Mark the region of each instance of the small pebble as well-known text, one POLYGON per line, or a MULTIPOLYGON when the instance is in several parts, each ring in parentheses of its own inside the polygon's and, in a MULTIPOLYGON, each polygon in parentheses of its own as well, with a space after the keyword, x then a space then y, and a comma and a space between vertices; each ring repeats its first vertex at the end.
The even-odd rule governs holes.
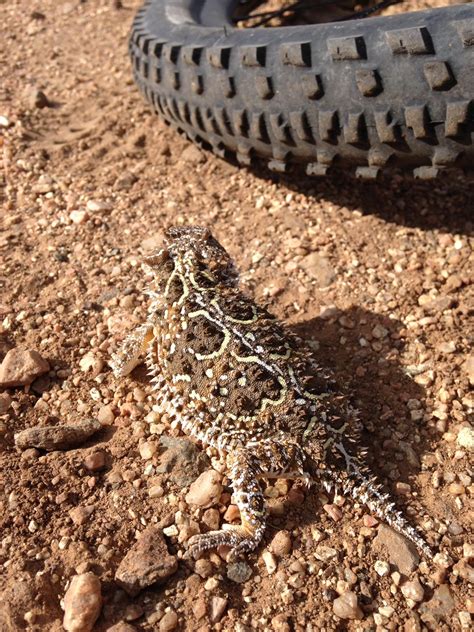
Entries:
POLYGON ((371 528, 372 528, 378 525, 379 523, 378 519, 366 513, 363 517, 363 522, 364 526, 371 528))
POLYGON ((325 545, 320 544, 314 549, 314 554, 315 558, 321 561, 327 562, 336 557, 337 557, 338 553, 336 549, 325 545))
POLYGON ((91 572, 86 573, 74 576, 64 598, 64 613, 63 625, 66 631, 71 632, 90 632, 92 629, 100 613, 102 605, 101 586, 99 578, 91 572))
POLYGON ((333 601, 333 611, 336 616, 343 619, 363 619, 363 613, 359 606, 356 594, 352 591, 348 591, 333 601))
POLYGON ((281 613, 272 618, 271 622, 272 628, 276 632, 291 632, 292 628, 290 626, 288 622, 288 617, 283 613, 281 613))
POLYGON ((149 488, 148 494, 150 498, 159 498, 163 496, 164 494, 164 490, 162 486, 160 485, 155 485, 149 488))
POLYGON ((463 544, 463 557, 469 560, 473 560, 474 558, 474 543, 471 543, 467 542, 463 544))
POLYGON ((227 569, 227 577, 232 581, 238 583, 244 583, 249 579, 252 574, 252 570, 250 566, 245 562, 241 561, 236 563, 228 564, 227 569))
POLYGON ((170 610, 165 613, 160 621, 159 626, 159 632, 170 632, 176 628, 178 624, 178 616, 174 610, 170 610))
POLYGON ((324 507, 323 508, 326 512, 332 519, 335 523, 341 520, 343 516, 343 514, 341 510, 337 505, 333 504, 326 504, 322 506, 324 507))
POLYGON ((178 566, 176 557, 169 554, 161 529, 153 525, 145 530, 120 563, 115 575, 116 582, 131 596, 135 596, 143 589, 157 582, 162 583, 176 572, 178 566))
POLYGON ((215 508, 211 508, 204 511, 202 518, 202 522, 211 530, 215 530, 219 529, 220 525, 220 512, 215 508))
POLYGON ((70 212, 69 217, 71 221, 75 224, 80 225, 85 223, 89 217, 89 214, 84 210, 74 210, 70 212))
POLYGON ((209 613, 210 621, 214 624, 221 620, 225 612, 228 603, 228 599, 216 595, 211 598, 209 613))
POLYGON ((7 392, 2 392, 4 393, 0 393, 0 414, 5 414, 11 406, 12 400, 10 396, 7 392))
POLYGON ((213 566, 209 559, 204 558, 196 560, 194 568, 195 571, 200 577, 205 578, 212 576, 213 572, 213 566))
POLYGON ((85 524, 94 511, 94 505, 89 505, 87 506, 79 506, 74 508, 69 511, 69 515, 75 525, 79 526, 85 524))
POLYGON ((452 483, 448 486, 448 490, 450 494, 455 496, 464 494, 466 490, 465 489, 464 485, 460 483, 452 483))
POLYGON ((29 385, 37 378, 50 370, 49 364, 38 352, 34 350, 15 347, 7 352, 0 366, 0 388, 9 388, 19 386, 29 385))
POLYGON ((142 459, 147 460, 152 459, 157 452, 158 448, 157 444, 153 441, 147 441, 139 445, 139 452, 142 459))
POLYGON ((105 467, 106 459, 106 454, 102 451, 96 451, 89 455, 84 459, 84 465, 88 470, 93 472, 101 470, 105 467))
POLYGON ((186 162, 192 165, 197 165, 206 162, 206 156, 195 145, 189 144, 181 153, 181 159, 186 162))
POLYGON ((230 504, 232 505, 229 505, 226 511, 223 516, 224 521, 228 522, 232 522, 240 519, 240 511, 236 505, 230 504))
POLYGON ((300 266, 316 284, 317 286, 322 288, 330 285, 335 280, 336 276, 335 270, 328 259, 320 255, 316 252, 312 252, 305 256, 304 256, 300 262, 300 266))
POLYGON ((115 419, 114 408, 110 405, 105 405, 99 409, 97 417, 100 423, 104 425, 112 425, 115 419))
POLYGON ((276 558, 270 551, 266 550, 264 550, 262 554, 262 558, 265 564, 267 571, 269 575, 273 573, 276 569, 278 564, 276 558))
POLYGON ((204 508, 209 507, 215 504, 219 501, 223 489, 222 484, 222 475, 214 470, 209 470, 202 473, 191 485, 188 493, 185 498, 186 502, 191 505, 196 505, 204 508))
POLYGON ((82 371, 90 373, 93 378, 97 377, 102 371, 104 367, 104 362, 102 358, 98 356, 93 352, 89 352, 82 357, 79 362, 79 365, 82 371))
POLYGON ((389 331, 387 329, 380 325, 376 325, 372 330, 372 336, 378 339, 382 339, 384 338, 388 335, 389 331))
POLYGON ((457 443, 462 447, 470 451, 474 451, 474 429, 469 426, 465 426, 459 430, 457 437, 457 443))
POLYGON ((107 212, 112 210, 112 205, 106 202, 98 200, 88 200, 86 206, 88 210, 94 213, 97 212, 107 212))
POLYGON ((23 449, 33 447, 49 451, 58 450, 65 450, 79 446, 101 429, 101 425, 99 421, 95 420, 89 420, 80 424, 74 425, 66 425, 35 427, 17 433, 14 437, 15 444, 18 448, 23 449))
POLYGON ((276 533, 269 545, 268 549, 272 553, 277 557, 282 557, 289 554, 292 548, 292 541, 288 531, 283 530, 276 533))
POLYGON ((423 600, 424 596, 424 589, 417 578, 410 581, 405 582, 401 587, 401 591, 405 598, 410 599, 415 602, 419 602, 423 600))
POLYGON ((388 554, 388 561, 394 566, 403 574, 408 576, 417 566, 420 560, 418 553, 414 545, 393 529, 384 524, 380 524, 377 535, 373 541, 373 546, 375 551, 381 551, 388 554))
POLYGON ((381 560, 377 560, 374 565, 374 568, 377 574, 382 577, 388 575, 390 572, 390 565, 388 562, 381 560))

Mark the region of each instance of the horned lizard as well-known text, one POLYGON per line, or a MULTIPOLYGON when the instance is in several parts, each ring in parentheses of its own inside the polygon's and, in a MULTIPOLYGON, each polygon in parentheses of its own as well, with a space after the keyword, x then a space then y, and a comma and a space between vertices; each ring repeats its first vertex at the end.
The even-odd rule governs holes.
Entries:
POLYGON ((148 293, 151 299, 148 320, 131 334, 111 361, 116 377, 126 375, 137 365, 141 354, 146 352, 146 361, 160 408, 190 436, 217 450, 225 462, 241 517, 241 525, 225 525, 223 529, 193 536, 189 542, 188 555, 194 556, 205 550, 225 544, 231 548, 228 559, 233 560, 257 546, 265 532, 266 514, 260 479, 286 477, 318 481, 327 489, 350 495, 403 534, 428 556, 432 554, 425 541, 394 507, 364 463, 364 450, 358 445, 360 426, 356 412, 337 390, 330 372, 317 364, 309 347, 266 310, 242 293, 238 287, 238 276, 229 255, 205 227, 174 227, 167 230, 163 248, 145 259, 145 263, 153 277, 148 293))

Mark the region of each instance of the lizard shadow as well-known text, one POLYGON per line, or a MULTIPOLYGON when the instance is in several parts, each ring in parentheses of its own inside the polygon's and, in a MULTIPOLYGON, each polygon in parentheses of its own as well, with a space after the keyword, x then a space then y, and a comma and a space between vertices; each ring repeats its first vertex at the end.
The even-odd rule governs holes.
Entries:
MULTIPOLYGON (((330 317, 316 317, 293 325, 291 329, 306 341, 315 346, 314 356, 319 363, 330 368, 358 411, 362 427, 361 445, 368 447, 367 462, 370 468, 387 490, 397 499, 393 489, 396 482, 410 483, 420 469, 421 456, 428 448, 417 430, 423 423, 425 389, 412 378, 403 365, 400 357, 404 354, 403 323, 360 307, 353 307, 347 310, 341 310, 330 317)), ((292 514, 296 517, 295 525, 321 523, 330 527, 335 525, 317 502, 318 486, 307 492, 305 502, 294 511, 290 511, 290 519, 284 518, 284 528, 291 528, 292 514)), ((399 498, 399 505, 403 506, 403 497, 399 498)))
POLYGON ((451 233, 471 234, 474 226, 470 209, 474 206, 474 197, 471 181, 459 174, 447 175, 442 179, 432 181, 416 180, 399 172, 392 172, 373 181, 362 180, 342 170, 330 172, 322 178, 313 178, 296 173, 278 174, 271 172, 262 164, 257 163, 249 169, 253 175, 260 179, 270 181, 313 199, 327 201, 350 210, 357 210, 366 215, 376 215, 387 222, 423 230, 437 229, 451 233))

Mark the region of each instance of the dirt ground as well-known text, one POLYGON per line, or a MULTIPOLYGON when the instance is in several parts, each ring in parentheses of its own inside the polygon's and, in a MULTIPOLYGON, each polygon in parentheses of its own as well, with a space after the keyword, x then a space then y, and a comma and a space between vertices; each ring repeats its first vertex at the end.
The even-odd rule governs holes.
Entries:
POLYGON ((0 361, 12 346, 37 350, 51 369, 28 386, 6 389, 0 396, 0 630, 63 630, 61 601, 73 576, 90 571, 100 579, 103 603, 94 631, 189 630, 209 631, 450 630, 468 629, 474 606, 472 595, 472 474, 468 442, 473 380, 472 336, 473 186, 459 172, 426 184, 395 172, 374 183, 359 182, 342 173, 318 181, 238 168, 194 147, 158 120, 133 86, 127 55, 127 33, 138 1, 86 0, 2 0, 1 9, 0 123, 2 161, 0 257, 0 361), (366 508, 282 481, 267 488, 271 515, 263 545, 245 560, 249 578, 242 584, 228 578, 225 560, 215 552, 199 564, 181 558, 188 533, 236 517, 228 487, 210 508, 190 506, 185 499, 190 483, 209 466, 188 443, 169 440, 179 434, 161 422, 143 369, 117 382, 108 367, 109 352, 146 313, 145 279, 139 260, 158 244, 163 228, 172 224, 206 224, 233 255, 248 291, 312 343, 316 353, 348 386, 361 412, 370 463, 403 511, 426 536, 438 556, 417 562, 411 573, 399 573, 392 552, 375 547, 379 527, 366 508), (167 550, 178 557, 178 570, 163 583, 130 597, 114 580, 117 567, 146 525, 164 525, 167 550), (16 449, 13 434, 30 427, 79 422, 99 417, 103 430, 75 450, 16 449), (357 597, 352 619, 337 615, 336 600, 349 593, 357 597), (272 539, 282 531, 290 546, 269 556, 272 539))

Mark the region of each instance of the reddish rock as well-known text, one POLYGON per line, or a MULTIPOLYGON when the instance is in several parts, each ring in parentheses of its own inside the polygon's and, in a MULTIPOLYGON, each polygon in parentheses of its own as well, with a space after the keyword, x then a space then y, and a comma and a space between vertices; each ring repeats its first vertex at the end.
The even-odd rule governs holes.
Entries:
POLYGON ((289 554, 292 548, 292 541, 289 532, 285 530, 283 530, 276 533, 271 542, 268 548, 270 551, 272 553, 278 557, 282 557, 289 554))
POLYGON ((373 546, 375 551, 385 552, 388 556, 389 562, 393 565, 403 574, 408 576, 418 565, 420 560, 419 556, 414 545, 396 531, 386 525, 380 524, 377 535, 373 541, 373 546))
POLYGON ((17 347, 8 351, 3 360, 0 366, 0 387, 6 388, 31 384, 34 379, 50 370, 49 363, 41 357, 37 351, 28 349, 22 349, 17 347))
POLYGON ((69 515, 73 521, 75 525, 79 526, 86 523, 89 518, 92 514, 95 507, 92 505, 85 506, 80 506, 70 510, 69 515))
POLYGON ((161 529, 153 524, 143 532, 138 540, 129 551, 118 567, 115 577, 117 583, 131 596, 136 596, 140 591, 154 583, 162 583, 170 576, 176 572, 178 566, 176 557, 169 554, 161 529))
POLYGON ((64 598, 64 613, 63 626, 67 632, 90 632, 93 628, 94 624, 100 613, 102 605, 101 586, 99 578, 91 572, 86 573, 74 576, 64 598))
POLYGON ((12 400, 9 394, 5 392, 4 393, 0 393, 0 414, 3 414, 7 412, 10 407, 12 400))
POLYGON ((84 465, 88 470, 93 472, 102 470, 105 466, 106 460, 106 454, 102 451, 97 451, 85 457, 84 461, 84 465))

